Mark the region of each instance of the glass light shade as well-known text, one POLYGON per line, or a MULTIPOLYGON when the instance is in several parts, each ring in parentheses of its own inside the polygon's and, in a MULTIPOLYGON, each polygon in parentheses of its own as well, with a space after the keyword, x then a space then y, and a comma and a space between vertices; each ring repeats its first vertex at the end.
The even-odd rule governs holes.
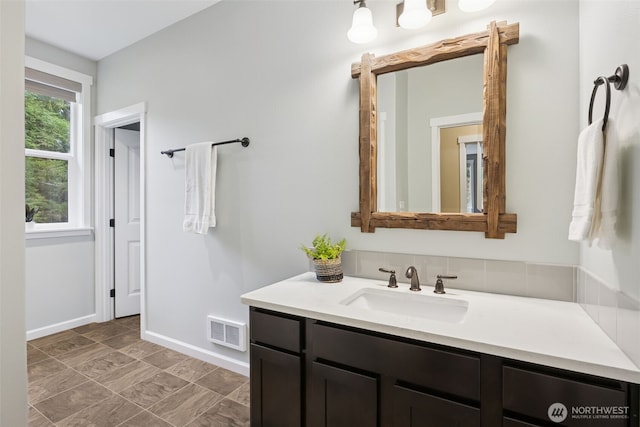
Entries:
POLYGON ((355 10, 353 15, 352 26, 346 35, 351 42, 360 44, 369 42, 376 38, 378 33, 377 29, 373 26, 372 15, 371 11, 367 7, 362 6, 355 10))
POLYGON ((427 0, 404 0, 403 11, 398 20, 399 25, 403 28, 408 29, 417 29, 426 26, 432 17, 432 12, 427 7, 427 0))
POLYGON ((459 0, 458 5, 461 10, 465 12, 476 12, 487 8, 491 6, 496 0, 459 0))

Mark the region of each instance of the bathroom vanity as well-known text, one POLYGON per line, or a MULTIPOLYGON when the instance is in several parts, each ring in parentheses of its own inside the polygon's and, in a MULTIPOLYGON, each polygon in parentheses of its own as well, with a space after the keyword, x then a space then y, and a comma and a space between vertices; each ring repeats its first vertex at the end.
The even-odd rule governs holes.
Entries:
POLYGON ((448 426, 638 426, 640 371, 576 304, 448 289, 445 296, 433 296, 432 288, 423 286, 422 293, 410 292, 406 283, 395 289, 388 289, 383 281, 346 277, 342 283, 331 285, 318 283, 310 272, 243 295, 242 301, 250 306, 251 340, 251 426, 448 426), (390 303, 353 303, 363 295, 390 298, 390 303), (411 310, 414 299, 433 312, 431 316, 411 310), (463 316, 446 317, 451 310, 458 311, 464 309, 463 316))

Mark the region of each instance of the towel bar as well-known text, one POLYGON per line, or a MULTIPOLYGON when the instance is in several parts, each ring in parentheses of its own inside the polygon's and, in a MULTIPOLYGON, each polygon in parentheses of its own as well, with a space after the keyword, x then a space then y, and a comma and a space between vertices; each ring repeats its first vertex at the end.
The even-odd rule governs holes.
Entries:
MULTIPOLYGON (((222 145, 227 144, 240 142, 243 147, 248 147, 250 143, 250 139, 247 137, 242 137, 244 138, 225 141, 212 143, 212 146, 222 145)), ((180 148, 176 149, 171 149, 163 151, 160 153, 166 155, 170 158, 172 158, 175 152, 185 151, 187 149, 185 148, 180 148)))

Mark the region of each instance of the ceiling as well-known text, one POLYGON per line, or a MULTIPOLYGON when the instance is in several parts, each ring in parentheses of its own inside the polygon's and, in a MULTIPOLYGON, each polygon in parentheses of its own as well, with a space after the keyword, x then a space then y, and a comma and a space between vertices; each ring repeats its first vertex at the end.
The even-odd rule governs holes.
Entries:
POLYGON ((26 0, 26 10, 25 31, 27 36, 47 43, 90 59, 97 61, 152 34, 208 7, 220 0, 26 0))

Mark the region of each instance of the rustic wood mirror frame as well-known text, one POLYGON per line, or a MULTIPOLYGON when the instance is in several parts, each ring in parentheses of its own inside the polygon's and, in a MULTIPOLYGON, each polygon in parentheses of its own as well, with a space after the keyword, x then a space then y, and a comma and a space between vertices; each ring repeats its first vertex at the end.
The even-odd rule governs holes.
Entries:
POLYGON ((364 53, 360 63, 352 64, 352 78, 359 78, 360 88, 360 134, 359 138, 360 180, 359 212, 351 213, 351 226, 360 227, 362 232, 374 232, 376 227, 468 231, 484 232, 486 238, 504 238, 506 233, 515 233, 517 229, 517 214, 506 213, 505 157, 507 46, 519 43, 519 23, 510 24, 491 22, 485 31, 445 40, 436 43, 375 58, 373 54, 364 53), (483 106, 483 139, 484 143, 483 162, 484 170, 483 213, 428 213, 406 212, 377 212, 377 76, 383 74, 480 53, 484 53, 483 106))

